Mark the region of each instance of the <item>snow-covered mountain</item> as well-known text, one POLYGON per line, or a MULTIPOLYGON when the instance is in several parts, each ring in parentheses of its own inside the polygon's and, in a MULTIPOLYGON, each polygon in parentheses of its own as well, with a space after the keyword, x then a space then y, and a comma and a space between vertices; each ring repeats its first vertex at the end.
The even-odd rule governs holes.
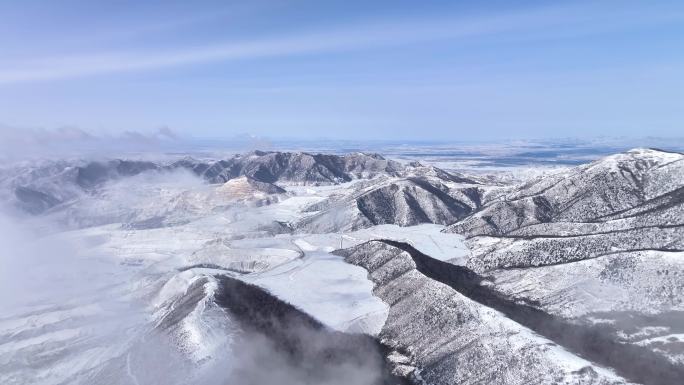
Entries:
POLYGON ((487 201, 484 207, 474 215, 452 226, 451 231, 465 234, 469 237, 480 235, 529 235, 561 232, 561 228, 547 229, 555 223, 604 223, 621 219, 634 222, 637 216, 641 216, 650 223, 668 224, 678 222, 680 215, 684 165, 684 155, 648 149, 638 149, 607 157, 583 166, 517 187, 511 191, 497 192, 485 197, 487 201))
POLYGON ((345 155, 311 154, 300 152, 271 152, 255 151, 244 155, 238 155, 226 160, 207 162, 202 162, 191 159, 186 159, 173 163, 170 167, 181 167, 189 169, 209 182, 214 183, 224 182, 239 176, 247 176, 259 181, 273 183, 280 181, 293 182, 305 184, 321 183, 326 184, 347 182, 354 179, 365 178, 381 175, 398 175, 404 168, 400 163, 386 159, 377 154, 371 154, 357 153, 345 155))
POLYGON ((336 184, 362 178, 370 178, 381 175, 396 176, 406 169, 398 162, 385 159, 381 155, 357 153, 342 156, 321 154, 270 152, 255 151, 244 155, 236 155, 226 160, 204 161, 187 158, 172 162, 158 162, 116 159, 107 161, 48 162, 41 165, 27 165, 5 170, 0 180, 7 187, 13 191, 15 200, 24 209, 32 213, 41 213, 61 203, 65 203, 97 188, 106 182, 134 176, 150 171, 167 172, 179 170, 186 170, 200 177, 209 183, 223 183, 239 177, 246 177, 252 181, 267 183, 283 182, 305 184, 336 184))
POLYGON ((447 180, 430 176, 399 178, 391 178, 362 186, 352 193, 341 197, 334 197, 310 206, 307 211, 315 212, 295 225, 298 230, 308 232, 330 232, 355 230, 381 224, 396 224, 402 226, 416 225, 421 223, 450 224, 466 216, 479 206, 480 192, 477 185, 471 184, 456 187, 448 185, 451 175, 446 173, 447 180))
MULTIPOLYGON (((491 384, 568 383, 601 384, 621 384, 627 382, 613 372, 581 358, 581 352, 569 351, 525 325, 509 319, 506 314, 481 298, 486 287, 478 285, 478 279, 472 272, 430 259, 407 244, 381 240, 368 242, 339 252, 348 262, 365 267, 374 285, 374 294, 390 305, 389 317, 378 337, 395 350, 394 357, 395 370, 430 384, 476 384, 484 382, 491 384)), ((511 302, 501 306, 515 307, 511 302)))
POLYGON ((468 267, 490 277, 495 288, 506 295, 533 303, 551 313, 584 324, 600 323, 613 330, 616 340, 650 348, 674 362, 684 363, 684 352, 678 347, 681 343, 676 335, 684 330, 684 323, 669 320, 684 309, 684 258, 684 201, 681 196, 684 185, 684 155, 648 149, 638 149, 604 158, 566 172, 488 195, 481 209, 450 226, 447 231, 465 235, 471 254, 466 263, 468 267))
POLYGON ((520 184, 481 178, 416 162, 404 163, 369 154, 330 155, 257 151, 220 160, 61 161, 5 167, 0 173, 4 213, 0 221, 8 267, 0 272, 0 381, 4 384, 226 384, 480 384, 679 384, 684 376, 684 228, 684 154, 638 148, 520 184))

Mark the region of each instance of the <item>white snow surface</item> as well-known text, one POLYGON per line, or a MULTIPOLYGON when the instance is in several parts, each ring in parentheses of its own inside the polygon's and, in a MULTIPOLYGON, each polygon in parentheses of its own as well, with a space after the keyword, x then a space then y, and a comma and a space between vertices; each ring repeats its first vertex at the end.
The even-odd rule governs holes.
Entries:
MULTIPOLYGON (((305 209, 318 202, 352 193, 363 180, 324 186, 278 184, 288 192, 274 196, 253 189, 243 178, 220 185, 208 185, 190 175, 172 173, 148 178, 144 174, 110 183, 94 196, 81 196, 44 216, 40 223, 25 223, 33 230, 19 237, 0 221, 0 227, 12 241, 3 250, 32 263, 9 267, 0 276, 3 285, 0 322, 0 384, 136 384, 153 383, 155 374, 183 383, 194 383, 223 368, 215 363, 230 361, 231 344, 237 327, 211 299, 218 287, 213 275, 226 274, 261 287, 306 312, 332 329, 377 336, 388 322, 390 306, 372 291, 374 286, 364 268, 350 264, 331 252, 380 238, 406 242, 430 257, 466 266, 470 254, 461 235, 443 231, 445 226, 426 224, 409 227, 381 225, 350 232, 317 234, 291 233, 287 226, 307 216, 305 209), (192 292, 199 296, 187 314, 178 312, 192 292), (180 317, 173 327, 154 333, 169 317, 180 317), (160 372, 150 374, 148 360, 153 360, 160 372), (48 282, 48 287, 33 287, 33 282, 48 282)), ((668 293, 661 293, 648 280, 660 274, 658 266, 682 266, 682 253, 659 253, 647 251, 640 254, 644 262, 635 264, 633 284, 621 288, 600 274, 600 268, 625 255, 618 255, 525 271, 512 269, 492 272, 498 290, 513 296, 532 292, 548 312, 571 318, 598 310, 626 310, 649 311, 665 305, 668 293)), ((492 310, 458 297, 491 329, 505 337, 501 341, 547 347, 542 352, 570 373, 590 364, 492 310)), ((683 339, 680 334, 671 333, 643 339, 645 346, 683 339)), ((482 237, 479 246, 492 246, 496 240, 482 237)), ((491 195, 509 193, 506 188, 495 187, 491 195)), ((613 377, 609 371, 600 369, 602 376, 613 377)), ((648 154, 660 156, 675 159, 676 155, 648 154)), ((616 163, 627 154, 614 157, 616 163)))
MULTIPOLYGON (((195 379, 212 371, 217 358, 230 352, 231 326, 223 311, 208 302, 216 288, 213 274, 226 274, 260 286, 311 315, 332 329, 376 335, 385 323, 389 307, 372 293, 373 286, 363 268, 346 263, 341 257, 331 254, 333 250, 378 238, 386 238, 409 242, 425 253, 444 260, 463 260, 468 253, 459 235, 442 233, 443 226, 425 225, 403 228, 392 225, 383 225, 345 234, 273 234, 271 228, 277 223, 295 222, 303 217, 302 209, 331 195, 349 192, 357 181, 335 186, 284 186, 289 192, 263 206, 250 205, 251 201, 265 198, 261 193, 252 194, 243 180, 223 185, 207 185, 194 181, 178 183, 157 178, 148 183, 139 175, 130 186, 123 181, 114 182, 96 197, 87 197, 67 208, 68 213, 58 211, 48 215, 38 227, 39 237, 78 250, 77 260, 84 271, 91 264, 100 265, 103 276, 94 278, 88 270, 75 275, 75 270, 66 270, 67 281, 78 282, 89 295, 75 295, 72 300, 63 302, 48 290, 32 295, 31 303, 11 312, 3 311, 0 319, 0 384, 96 384, 104 374, 121 369, 120 383, 144 383, 150 376, 144 363, 151 349, 156 350, 168 374, 178 371, 174 362, 192 362, 195 379), (203 278, 204 296, 170 333, 166 341, 158 341, 150 334, 175 308, 191 287, 203 278), (160 226, 133 227, 126 224, 160 216, 173 220, 160 226), (65 226, 64 217, 72 220, 65 226)), ((41 281, 53 278, 48 271, 41 281)))

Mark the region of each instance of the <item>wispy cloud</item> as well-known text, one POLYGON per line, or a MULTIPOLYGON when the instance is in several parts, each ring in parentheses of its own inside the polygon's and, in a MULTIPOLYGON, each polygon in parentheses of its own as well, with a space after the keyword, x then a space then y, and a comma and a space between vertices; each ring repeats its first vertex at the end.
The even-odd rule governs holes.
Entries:
MULTIPOLYGON (((313 31, 309 33, 282 38, 229 42, 222 44, 154 51, 99 52, 40 59, 0 67, 0 84, 4 84, 61 79, 124 72, 142 71, 215 62, 349 51, 437 40, 464 40, 496 35, 508 38, 511 32, 524 32, 542 28, 546 30, 545 37, 563 25, 581 24, 589 19, 595 20, 597 16, 585 8, 553 7, 483 17, 478 19, 431 19, 391 21, 349 26, 325 31, 313 31)), ((655 13, 639 20, 646 23, 650 20, 683 16, 661 13, 655 13)), ((597 17, 609 17, 605 10, 597 17)), ((607 27, 615 26, 610 22, 607 27)))
POLYGON ((168 127, 162 127, 150 133, 144 133, 136 131, 124 131, 113 135, 97 134, 75 127, 63 127, 55 129, 20 128, 4 126, 0 125, 0 159, 7 160, 25 159, 36 157, 85 156, 97 156, 102 157, 134 153, 143 153, 167 150, 175 145, 178 145, 184 140, 168 127))

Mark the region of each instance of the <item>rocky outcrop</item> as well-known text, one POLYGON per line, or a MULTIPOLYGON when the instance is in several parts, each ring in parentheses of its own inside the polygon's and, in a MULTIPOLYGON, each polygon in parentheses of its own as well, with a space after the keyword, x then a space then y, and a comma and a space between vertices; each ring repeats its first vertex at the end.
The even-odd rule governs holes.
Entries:
POLYGON ((302 220, 295 226, 299 231, 314 232, 329 232, 354 230, 380 224, 395 224, 401 226, 409 226, 424 223, 448 224, 466 216, 479 205, 479 195, 473 187, 451 188, 446 185, 443 180, 427 177, 408 177, 410 178, 389 179, 370 186, 366 186, 341 199, 331 200, 316 204, 314 209, 316 213, 302 220))

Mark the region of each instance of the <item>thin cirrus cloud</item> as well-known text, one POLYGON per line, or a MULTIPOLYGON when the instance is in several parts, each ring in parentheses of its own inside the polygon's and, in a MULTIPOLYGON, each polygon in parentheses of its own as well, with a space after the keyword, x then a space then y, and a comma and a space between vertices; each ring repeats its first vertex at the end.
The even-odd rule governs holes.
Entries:
MULTIPOLYGON (((605 10, 593 13, 585 8, 556 7, 536 9, 500 15, 493 15, 476 19, 441 19, 409 20, 371 23, 280 38, 235 42, 195 47, 188 47, 156 51, 102 52, 46 58, 18 63, 13 66, 0 66, 0 84, 6 84, 64 79, 113 73, 143 71, 216 62, 350 51, 438 40, 474 39, 479 37, 496 36, 510 39, 515 32, 527 32, 542 28, 547 30, 551 27, 558 28, 560 34, 563 26, 580 25, 585 22, 598 18, 610 16, 605 10)), ((674 15, 665 13, 655 13, 641 18, 634 22, 655 22, 674 15)), ((606 23, 606 28, 615 27, 613 23, 606 23)), ((550 38, 547 32, 543 38, 550 38)))
POLYGON ((81 155, 98 156, 153 151, 163 149, 169 149, 182 144, 183 139, 168 127, 163 126, 151 132, 141 132, 129 130, 108 134, 100 132, 91 132, 75 127, 62 127, 54 129, 49 129, 22 127, 11 127, 0 124, 0 161, 11 161, 20 159, 73 156, 81 155))

